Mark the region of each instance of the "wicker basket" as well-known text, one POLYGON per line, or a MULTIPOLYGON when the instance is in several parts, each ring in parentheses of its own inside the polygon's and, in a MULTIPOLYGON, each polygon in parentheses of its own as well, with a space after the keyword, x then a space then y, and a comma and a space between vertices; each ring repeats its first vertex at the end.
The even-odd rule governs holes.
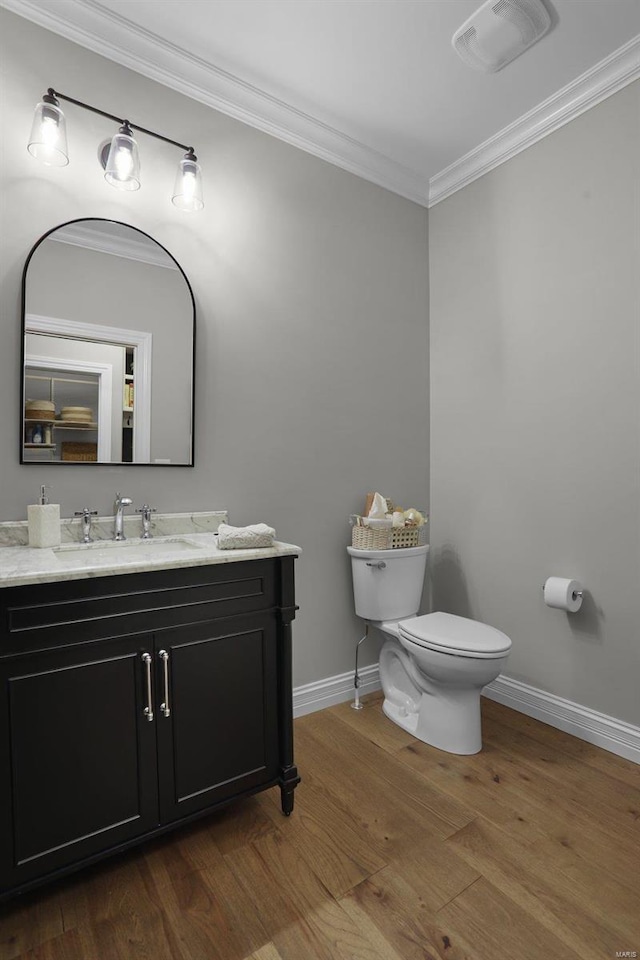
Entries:
POLYGON ((97 443, 65 441, 61 443, 61 460, 64 462, 97 462, 97 443))
POLYGON ((422 545, 426 542, 426 525, 419 527, 389 528, 376 528, 352 525, 352 546, 357 549, 374 550, 397 549, 422 545))
POLYGON ((55 412, 49 410, 37 408, 29 408, 25 410, 25 420, 43 422, 53 422, 55 419, 55 412))
POLYGON ((49 422, 55 420, 55 405, 54 401, 26 399, 24 416, 26 421, 44 421, 49 422))

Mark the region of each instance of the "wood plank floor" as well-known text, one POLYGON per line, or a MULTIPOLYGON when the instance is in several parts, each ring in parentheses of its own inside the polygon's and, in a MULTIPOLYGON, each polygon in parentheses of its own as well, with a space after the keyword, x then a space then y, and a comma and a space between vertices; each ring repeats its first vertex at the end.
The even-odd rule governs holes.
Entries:
POLYGON ((455 757, 418 742, 383 717, 378 693, 357 713, 346 704, 296 720, 296 759, 303 778, 290 819, 280 815, 278 790, 267 791, 177 832, 0 907, 0 960, 441 960, 608 960, 625 951, 640 953, 640 767, 490 701, 483 701, 484 750, 475 757, 455 757))

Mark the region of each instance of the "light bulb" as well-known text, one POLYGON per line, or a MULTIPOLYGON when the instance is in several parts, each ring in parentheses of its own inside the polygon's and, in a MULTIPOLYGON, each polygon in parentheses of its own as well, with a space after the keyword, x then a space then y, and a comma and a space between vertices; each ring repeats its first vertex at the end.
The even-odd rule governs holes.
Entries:
POLYGON ((133 165, 133 159, 131 154, 131 150, 119 145, 116 151, 114 159, 117 177, 121 182, 129 179, 133 165))
POLYGON ((140 189, 140 166, 137 143, 133 137, 131 128, 126 120, 123 125, 112 139, 105 168, 105 179, 113 186, 119 189, 131 191, 140 189))
POLYGON ((183 188, 183 200, 186 206, 193 203, 194 198, 196 191, 196 175, 191 171, 184 171, 182 184, 183 188))

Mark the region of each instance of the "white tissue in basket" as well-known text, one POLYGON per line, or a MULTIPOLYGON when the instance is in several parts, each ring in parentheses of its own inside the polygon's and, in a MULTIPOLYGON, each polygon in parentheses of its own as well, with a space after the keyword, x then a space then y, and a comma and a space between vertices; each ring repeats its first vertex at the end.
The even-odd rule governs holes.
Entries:
POLYGON ((384 520, 388 511, 387 503, 386 499, 376 491, 368 514, 368 519, 384 520))
POLYGON ((362 520, 364 526, 368 526, 372 528, 391 528, 393 523, 392 519, 383 519, 367 517, 363 517, 362 520))

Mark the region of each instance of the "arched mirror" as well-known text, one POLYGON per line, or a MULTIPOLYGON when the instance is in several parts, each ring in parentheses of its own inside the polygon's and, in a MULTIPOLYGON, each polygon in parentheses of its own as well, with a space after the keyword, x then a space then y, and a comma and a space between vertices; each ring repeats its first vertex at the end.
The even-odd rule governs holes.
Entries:
POLYGON ((163 246, 141 231, 123 223, 101 219, 80 219, 56 227, 39 240, 27 259, 23 279, 23 384, 21 410, 21 463, 101 463, 193 466, 193 415, 195 308, 191 288, 181 267, 163 246))

